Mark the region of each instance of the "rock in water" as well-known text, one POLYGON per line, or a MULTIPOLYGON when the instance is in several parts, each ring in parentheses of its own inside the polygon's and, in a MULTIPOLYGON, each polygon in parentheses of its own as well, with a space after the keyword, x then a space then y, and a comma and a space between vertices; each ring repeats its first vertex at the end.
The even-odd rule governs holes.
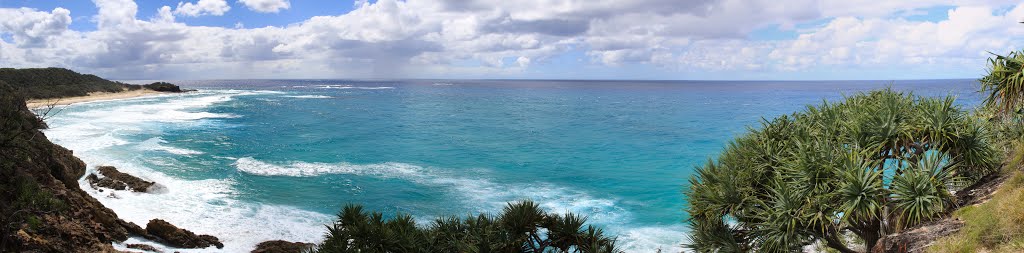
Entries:
POLYGON ((104 178, 100 178, 94 174, 90 174, 86 178, 89 183, 95 187, 102 187, 117 190, 121 190, 130 189, 136 192, 146 192, 150 186, 154 185, 156 183, 143 180, 139 178, 119 171, 114 166, 99 166, 97 169, 101 175, 104 175, 104 178))
POLYGON ((152 252, 161 253, 163 253, 161 251, 150 245, 144 244, 129 244, 128 243, 127 248, 135 249, 152 252))
POLYGON ((273 241, 266 241, 261 243, 257 245, 255 250, 252 251, 252 253, 299 253, 304 252, 313 247, 315 244, 307 243, 295 242, 291 242, 280 240, 275 240, 273 241))
POLYGON ((164 241, 164 244, 169 246, 181 248, 205 248, 211 246, 215 246, 218 248, 223 248, 223 244, 216 237, 209 235, 197 235, 190 231, 179 228, 163 220, 158 219, 154 219, 149 221, 146 228, 146 232, 150 235, 164 241))

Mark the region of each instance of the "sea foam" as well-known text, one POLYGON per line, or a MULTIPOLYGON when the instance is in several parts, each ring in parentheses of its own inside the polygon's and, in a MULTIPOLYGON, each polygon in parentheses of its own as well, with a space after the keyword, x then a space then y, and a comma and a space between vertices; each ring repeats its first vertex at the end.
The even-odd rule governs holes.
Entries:
MULTIPOLYGON (((259 242, 270 240, 318 242, 323 234, 323 225, 331 222, 331 215, 291 207, 239 200, 233 179, 188 180, 166 174, 147 165, 171 168, 180 166, 172 160, 149 159, 145 163, 124 152, 121 147, 186 156, 203 155, 204 151, 181 148, 159 137, 164 128, 185 129, 216 124, 218 119, 239 117, 233 114, 208 112, 209 107, 229 103, 239 96, 289 94, 276 91, 221 90, 191 93, 156 99, 92 103, 73 106, 67 113, 49 120, 51 128, 45 132, 56 143, 72 149, 91 168, 100 165, 112 165, 124 172, 157 182, 161 189, 155 193, 137 193, 122 191, 99 192, 80 180, 83 189, 113 210, 123 219, 142 225, 154 218, 160 218, 197 233, 216 235, 225 243, 224 252, 248 252, 259 242), (138 136, 147 136, 136 142, 138 136)), ((268 162, 249 157, 236 158, 219 156, 215 159, 234 160, 234 169, 244 173, 265 176, 314 177, 324 175, 349 175, 403 180, 424 186, 442 189, 460 200, 461 208, 474 212, 496 213, 509 201, 528 199, 536 201, 546 210, 557 212, 569 211, 589 215, 590 223, 604 226, 610 233, 619 235, 620 244, 629 252, 649 252, 655 249, 675 252, 679 243, 673 243, 684 237, 683 228, 676 226, 634 226, 632 214, 619 206, 619 200, 609 197, 595 196, 587 192, 543 182, 502 182, 489 175, 486 169, 457 173, 449 169, 394 162, 372 164, 291 162, 268 162)), ((126 244, 146 241, 138 237, 114 246, 123 250, 126 244)), ((164 251, 207 252, 214 249, 188 250, 159 248, 164 251)), ((433 219, 428 215, 419 215, 417 219, 433 219)), ((332 86, 342 90, 352 86, 332 86)))
MULTIPOLYGON (((405 180, 432 187, 443 187, 463 201, 463 205, 476 212, 494 213, 504 207, 507 202, 525 199, 535 200, 545 210, 553 212, 570 212, 588 215, 591 223, 606 226, 606 229, 618 235, 623 247, 631 252, 653 252, 660 249, 664 252, 678 252, 684 234, 681 226, 636 227, 631 225, 631 213, 617 206, 616 199, 594 197, 587 193, 544 183, 513 183, 495 182, 489 179, 485 173, 476 173, 470 177, 462 173, 454 173, 441 169, 394 162, 371 164, 294 162, 278 163, 265 162, 250 157, 237 159, 235 166, 239 171, 255 175, 270 176, 311 177, 330 174, 365 176, 380 178, 405 180), (679 243, 666 244, 667 241, 679 243)), ((416 217, 428 221, 432 219, 428 217, 416 217)))
MULTIPOLYGON (((206 107, 231 101, 237 96, 275 94, 279 92, 256 92, 227 90, 180 94, 157 99, 106 101, 71 105, 65 112, 49 119, 46 134, 52 141, 75 151, 75 155, 83 160, 89 168, 87 173, 93 173, 95 166, 104 165, 116 166, 120 171, 157 183, 159 190, 149 193, 138 193, 126 191, 99 191, 90 187, 83 179, 79 180, 82 189, 116 212, 120 218, 144 226, 149 220, 159 218, 199 234, 210 234, 219 237, 225 245, 225 249, 170 249, 157 244, 151 244, 166 252, 176 251, 183 252, 249 252, 260 242, 268 240, 283 240, 307 242, 318 242, 323 232, 323 224, 331 222, 331 216, 287 206, 270 205, 237 200, 232 179, 187 180, 165 174, 139 163, 131 153, 120 147, 130 147, 141 150, 160 151, 176 155, 199 155, 201 151, 175 147, 157 136, 136 142, 130 137, 159 135, 162 128, 157 124, 170 124, 177 127, 193 127, 200 121, 236 117, 230 114, 203 112, 206 107)), ((139 238, 132 238, 114 247, 125 250, 125 244, 145 241, 139 238)), ((159 160, 147 159, 154 163, 159 160)))
POLYGON ((283 97, 296 98, 315 99, 323 99, 334 98, 330 96, 320 95, 288 95, 283 97))

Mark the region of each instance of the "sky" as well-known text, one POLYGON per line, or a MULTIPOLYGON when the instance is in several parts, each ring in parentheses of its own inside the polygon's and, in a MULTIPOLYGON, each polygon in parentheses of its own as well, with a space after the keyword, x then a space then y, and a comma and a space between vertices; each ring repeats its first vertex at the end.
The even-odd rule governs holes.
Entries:
POLYGON ((313 78, 542 79, 767 80, 806 80, 869 79, 873 80, 977 78, 984 73, 990 52, 1003 54, 1021 48, 1024 35, 1024 2, 997 0, 918 0, 908 1, 848 0, 359 0, 145 0, 70 0, 66 1, 0 0, 0 67, 62 67, 111 79, 278 79, 313 78))

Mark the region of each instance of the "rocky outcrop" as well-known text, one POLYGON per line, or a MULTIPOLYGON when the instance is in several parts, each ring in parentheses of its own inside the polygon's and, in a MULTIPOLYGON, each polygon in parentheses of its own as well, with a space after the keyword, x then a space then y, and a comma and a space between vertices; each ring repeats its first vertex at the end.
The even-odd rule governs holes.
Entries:
POLYGON ((71 151, 50 142, 39 129, 46 125, 26 108, 24 99, 9 86, 0 81, 0 204, 0 252, 114 252, 110 242, 126 240, 130 234, 124 221, 119 219, 116 214, 80 189, 77 180, 84 176, 86 165, 73 155, 71 151))
MULTIPOLYGON (((86 165, 73 155, 72 151, 51 143, 39 129, 47 127, 38 117, 26 108, 25 100, 7 84, 0 80, 0 252, 116 252, 111 243, 125 241, 131 236, 139 236, 175 247, 224 247, 215 236, 197 235, 161 221, 144 229, 136 224, 119 219, 117 215, 79 187, 78 180, 85 176, 86 165)), ((154 184, 119 172, 113 167, 97 169, 105 178, 91 175, 91 182, 140 191, 145 191, 154 184), (112 180, 105 184, 103 178, 112 180)))
POLYGON ((178 86, 170 83, 164 82, 157 82, 145 85, 141 87, 148 89, 161 92, 186 92, 190 90, 183 90, 178 86))
POLYGON ((144 244, 127 244, 126 247, 132 249, 136 249, 144 251, 151 252, 161 253, 163 252, 150 245, 144 244))
POLYGON ((892 234, 879 239, 875 246, 871 251, 875 253, 903 253, 924 252, 935 240, 958 232, 964 225, 963 221, 953 218, 947 218, 932 222, 926 223, 900 233, 892 234))
POLYGON ((114 166, 98 166, 97 171, 105 177, 101 178, 94 174, 87 175, 86 180, 95 188, 100 187, 117 190, 122 190, 129 189, 135 192, 147 192, 149 188, 156 183, 143 180, 139 178, 119 171, 114 166))
POLYGON ((275 240, 273 241, 266 241, 261 243, 257 245, 255 250, 251 251, 253 253, 300 253, 305 252, 316 245, 311 243, 291 242, 280 240, 275 240))
MULTIPOLYGON (((925 252, 928 247, 940 238, 951 235, 957 232, 964 226, 964 222, 954 217, 947 217, 942 219, 926 223, 907 229, 902 232, 891 234, 879 239, 875 246, 871 251, 873 253, 910 253, 925 252)), ((988 200, 996 190, 1007 178, 1000 173, 994 173, 994 174, 983 178, 976 183, 955 193, 956 202, 958 207, 978 204, 988 200)), ((947 211, 947 215, 955 211, 955 208, 951 208, 947 211)))
POLYGON ((179 248, 206 248, 212 246, 223 249, 223 245, 218 238, 210 235, 197 235, 190 231, 179 228, 165 221, 158 219, 153 219, 147 224, 146 231, 151 238, 155 238, 166 245, 179 248))

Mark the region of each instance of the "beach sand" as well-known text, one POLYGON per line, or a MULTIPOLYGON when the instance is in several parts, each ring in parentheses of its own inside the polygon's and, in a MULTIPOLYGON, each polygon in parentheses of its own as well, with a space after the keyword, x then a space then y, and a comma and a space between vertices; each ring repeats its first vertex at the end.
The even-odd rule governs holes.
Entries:
POLYGON ((133 90, 113 93, 109 92, 95 92, 85 96, 70 97, 50 99, 32 99, 26 101, 27 107, 31 109, 36 108, 41 108, 53 105, 69 105, 75 103, 87 102, 105 100, 122 99, 161 94, 166 94, 165 92, 161 92, 145 89, 139 89, 137 90, 133 90))

